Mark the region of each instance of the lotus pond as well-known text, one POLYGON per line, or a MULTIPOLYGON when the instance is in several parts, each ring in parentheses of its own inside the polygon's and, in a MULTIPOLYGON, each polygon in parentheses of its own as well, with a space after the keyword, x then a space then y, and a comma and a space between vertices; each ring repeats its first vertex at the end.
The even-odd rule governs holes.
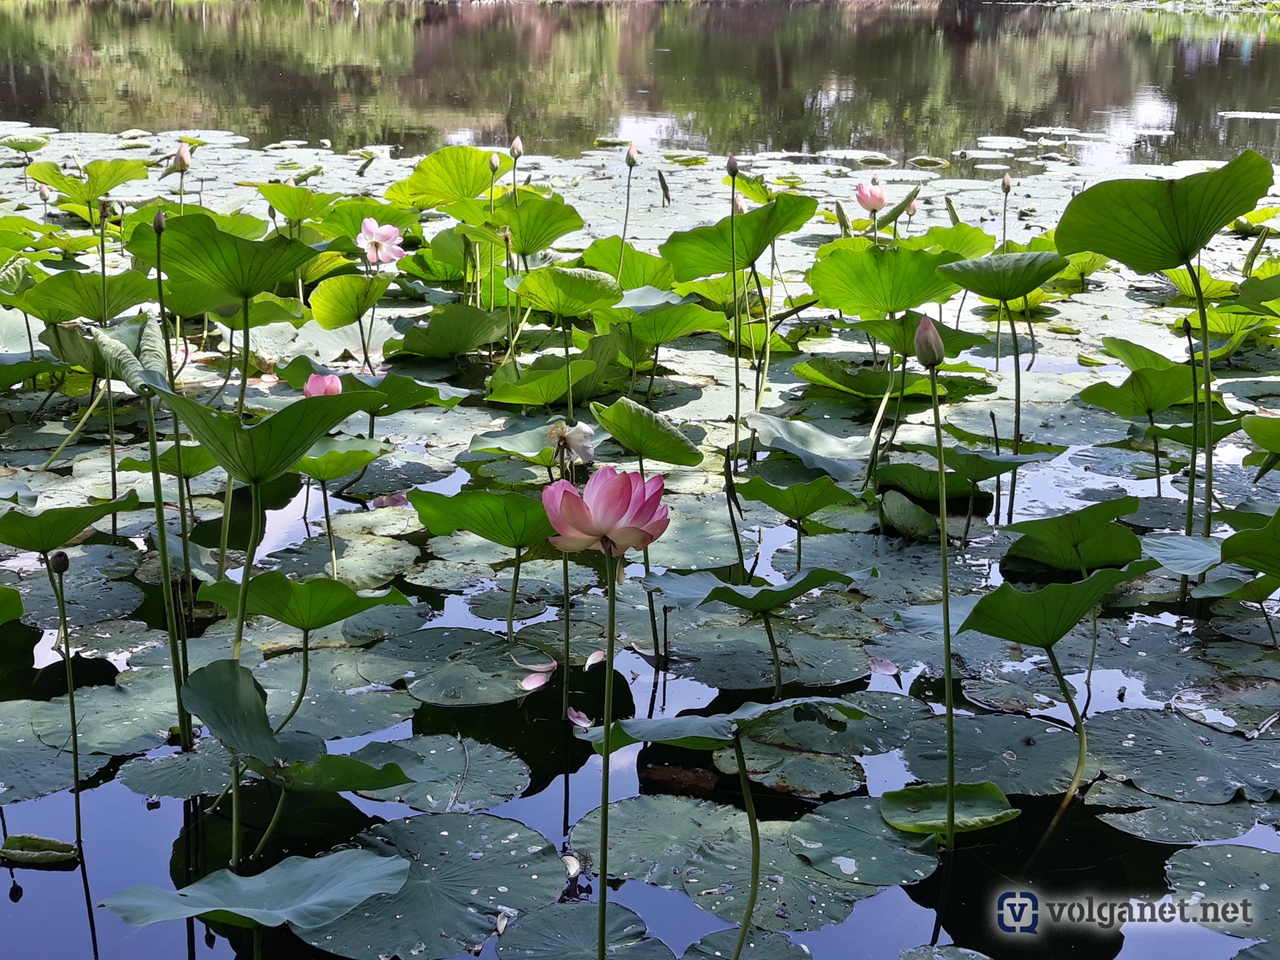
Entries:
POLYGON ((1280 655, 1273 624, 1280 569, 1276 332, 1280 322, 1279 194, 1270 161, 1240 143, 1222 160, 1091 168, 1073 162, 1090 141, 1072 131, 975 139, 963 158, 847 150, 802 156, 592 147, 571 158, 457 144, 405 159, 202 131, 73 134, 0 124, 0 377, 5 393, 0 515, 0 864, 10 875, 4 942, 22 956, 757 958, 1107 956, 1275 957, 1279 940, 1280 655), (1251 912, 1177 924, 1053 922, 1049 905, 1087 896, 1128 904, 1248 904, 1251 912), (1000 894, 1041 898, 1038 931, 1001 931, 1000 894), (985 156, 1017 171, 974 169, 985 156))

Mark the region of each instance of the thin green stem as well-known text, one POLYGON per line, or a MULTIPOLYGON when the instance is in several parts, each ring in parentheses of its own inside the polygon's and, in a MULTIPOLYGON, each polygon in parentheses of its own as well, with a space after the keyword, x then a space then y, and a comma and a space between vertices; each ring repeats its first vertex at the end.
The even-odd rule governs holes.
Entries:
POLYGON ((732 175, 731 180, 730 236, 731 258, 731 275, 733 304, 734 394, 734 458, 735 470, 740 444, 741 401, 740 397, 741 381, 740 369, 741 359, 741 320, 738 287, 738 269, 736 257, 736 175, 732 175))
POLYGON ((104 396, 104 391, 99 390, 79 421, 69 434, 53 452, 45 462, 38 468, 36 472, 46 471, 62 452, 77 436, 104 396))
POLYGON ((782 682, 780 656, 769 614, 766 610, 761 614, 766 634, 770 647, 774 673, 774 699, 780 699, 782 692, 782 682))
POLYGON ((336 541, 334 535, 330 509, 330 504, 326 480, 319 481, 321 490, 326 532, 329 546, 331 567, 331 577, 336 580, 338 576, 338 566, 336 550, 336 541))
MULTIPOLYGON (((117 449, 114 407, 114 396, 110 375, 103 380, 107 401, 108 427, 108 440, 110 467, 110 495, 113 500, 118 497, 117 449)), ((118 517, 117 513, 112 513, 112 536, 118 536, 118 517)))
MULTIPOLYGON (((1012 452, 1014 456, 1019 455, 1021 439, 1021 374, 1019 344, 1015 324, 1010 310, 1009 312, 1009 325, 1012 345, 1015 388, 1014 424, 1012 440, 1012 452)), ((1010 474, 1007 514, 1007 523, 1013 523, 1018 472, 1016 465, 1010 474)), ((1007 303, 1002 301, 999 307, 1001 311, 1009 311, 1007 303)))
POLYGON ((244 625, 247 613, 247 599, 257 546, 262 534, 262 528, 259 484, 254 483, 250 485, 251 495, 251 514, 250 535, 240 581, 237 606, 236 629, 233 647, 233 659, 239 662, 243 637, 244 625))
POLYGON ((757 817, 748 777, 746 763, 739 733, 734 731, 734 747, 745 811, 748 817, 751 845, 751 874, 748 898, 740 926, 739 934, 731 960, 740 960, 751 926, 751 922, 758 894, 760 863, 760 841, 757 817))
POLYGON ((226 568, 229 545, 230 521, 234 490, 234 479, 227 473, 227 485, 225 490, 220 532, 219 551, 219 559, 217 573, 217 579, 222 580, 226 568))
POLYGON ((231 764, 231 773, 232 781, 231 785, 232 805, 231 832, 231 850, 230 869, 233 873, 237 872, 242 853, 242 818, 240 781, 241 777, 241 766, 239 761, 233 757, 231 764))
POLYGON ((949 594, 946 475, 936 368, 930 368, 930 378, 939 484, 939 534, 944 652, 944 693, 947 745, 947 815, 945 846, 949 856, 954 854, 955 830, 955 758, 953 685, 951 647, 951 631, 949 594))
POLYGON ((626 248, 626 236, 629 220, 629 214, 631 202, 631 190, 634 168, 629 166, 626 190, 626 198, 622 233, 620 238, 621 242, 617 275, 618 281, 621 285, 626 248))
POLYGON ((614 559, 607 539, 604 543, 606 560, 605 567, 608 580, 608 600, 603 717, 602 721, 604 734, 601 749, 602 762, 601 785, 601 820, 600 847, 597 859, 597 875, 599 884, 598 901, 597 960, 607 960, 607 923, 609 800, 611 741, 611 730, 613 718, 613 701, 617 584, 623 558, 614 559))
POLYGON ((1078 748, 1077 761, 1073 776, 1066 793, 1051 822, 1021 871, 1024 875, 1028 873, 1053 834, 1072 802, 1083 777, 1087 754, 1087 738, 1084 720, 1076 704, 1073 691, 1071 691, 1051 645, 1045 648, 1050 664, 1074 720, 1078 739, 1078 748))
POLYGON ((1201 534, 1204 538, 1210 538, 1212 526, 1213 478, 1212 383, 1209 336, 1205 300, 1198 272, 1188 259, 1186 266, 1195 292, 1200 326, 1202 375, 1203 379, 1203 399, 1202 418, 1205 426, 1203 442, 1204 448, 1204 509, 1201 534))
POLYGON ((78 743, 78 726, 75 699, 75 686, 69 636, 69 627, 66 609, 63 573, 54 573, 51 565, 48 553, 41 555, 57 604, 59 616, 59 635, 55 644, 64 660, 65 678, 67 690, 73 770, 73 784, 72 788, 77 848, 83 848, 82 815, 80 793, 80 767, 78 743))
POLYGON ((507 613, 507 638, 510 642, 514 636, 514 629, 515 609, 518 594, 522 555, 518 545, 515 549, 515 560, 512 584, 507 613))
POLYGON ((265 850, 269 841, 278 825, 281 819, 288 793, 289 792, 281 787, 280 796, 272 816, 259 842, 252 855, 253 859, 261 856, 265 850))
POLYGON ((241 374, 236 410, 237 417, 243 419, 251 357, 250 349, 249 296, 244 296, 243 301, 243 334, 241 374))
POLYGON ((569 674, 571 635, 570 578, 569 562, 567 553, 562 553, 562 577, 564 626, 563 635, 562 692, 562 704, 561 715, 567 720, 569 704, 569 674))
POLYGON ((274 732, 278 734, 284 729, 297 713, 305 697, 309 680, 309 630, 304 629, 302 637, 302 660, 300 686, 298 694, 291 709, 275 728, 274 732))

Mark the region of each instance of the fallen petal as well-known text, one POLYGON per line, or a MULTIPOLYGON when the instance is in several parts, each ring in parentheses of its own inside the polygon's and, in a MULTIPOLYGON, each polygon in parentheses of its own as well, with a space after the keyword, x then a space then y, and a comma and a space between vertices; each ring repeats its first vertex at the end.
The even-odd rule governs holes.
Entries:
POLYGON ((584 666, 584 670, 588 670, 597 664, 602 663, 605 659, 605 651, 596 651, 591 654, 587 658, 584 666))
POLYGON ((591 719, 581 712, 571 707, 567 709, 566 717, 576 726, 583 728, 589 728, 593 725, 591 719))
POLYGON ((533 673, 526 676, 520 680, 519 685, 522 690, 529 692, 535 691, 546 685, 549 679, 549 675, 545 673, 533 673))

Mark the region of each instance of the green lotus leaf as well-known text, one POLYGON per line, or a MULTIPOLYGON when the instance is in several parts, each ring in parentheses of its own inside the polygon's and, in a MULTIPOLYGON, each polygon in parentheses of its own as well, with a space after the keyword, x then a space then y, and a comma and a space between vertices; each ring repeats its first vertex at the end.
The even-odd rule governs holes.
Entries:
POLYGON ((47 554, 60 548, 102 518, 118 512, 136 509, 140 505, 137 492, 129 491, 124 497, 102 503, 79 507, 60 507, 45 509, 31 515, 15 507, 0 515, 0 542, 24 550, 47 554))
POLYGON ((958 261, 938 266, 938 272, 963 288, 990 300, 1011 303, 1027 296, 1069 266, 1066 259, 1050 251, 1031 253, 994 254, 986 257, 958 261))
MULTIPOLYGON (((922 315, 914 311, 907 311, 902 317, 891 319, 864 320, 848 325, 848 329, 869 335, 887 346, 895 354, 902 357, 915 357, 915 337, 922 315)), ((935 328, 941 337, 945 356, 954 358, 963 351, 989 342, 987 337, 962 331, 944 324, 936 324, 935 328)))
POLYGON ((214 661, 192 671, 182 689, 182 704, 188 711, 202 720, 212 734, 230 750, 245 757, 252 757, 269 766, 287 758, 286 750, 278 740, 269 721, 266 709, 267 694, 248 668, 237 661, 227 659, 214 661))
MULTIPOLYGON (((1276 513, 1264 527, 1240 530, 1225 539, 1222 544, 1222 559, 1224 563, 1236 563, 1270 576, 1280 576, 1280 513, 1276 513)), ((4 522, 5 517, 0 517, 0 525, 4 522)), ((0 540, 4 539, 0 532, 0 540)))
POLYGON ((1141 556, 1141 544, 1131 530, 1114 522, 1118 518, 1134 512, 1140 506, 1136 497, 1126 496, 1090 505, 1058 516, 1009 524, 1005 529, 1024 535, 1008 550, 1007 555, 1034 560, 1057 569, 1074 573, 1106 566, 1121 566, 1141 556))
POLYGON ((1182 367, 1172 367, 1165 369, 1145 368, 1134 370, 1119 387, 1106 382, 1092 384, 1080 392, 1080 399, 1084 402, 1105 409, 1124 417, 1145 419, 1170 407, 1189 402, 1196 392, 1187 369, 1182 367))
MULTIPOLYGON (((884 820, 894 828, 910 833, 942 834, 947 828, 947 788, 945 784, 922 784, 885 792, 880 799, 880 809, 884 820)), ((994 783, 955 783, 955 832, 960 833, 978 831, 1015 819, 1022 811, 1010 806, 1004 793, 994 783)))
POLYGON ((0 625, 18 619, 23 615, 24 609, 21 594, 15 589, 8 587, 0 587, 0 625))
POLYGON ((824 804, 810 811, 791 825, 790 845, 792 852, 822 872, 839 879, 885 886, 916 882, 932 874, 938 864, 935 838, 931 835, 923 839, 890 826, 881 815, 879 801, 874 798, 852 798, 824 804))
POLYGON ((508 331, 508 317, 506 311, 484 311, 470 305, 458 303, 435 307, 427 319, 425 327, 420 324, 411 327, 401 340, 388 341, 387 354, 403 353, 430 358, 451 359, 465 355, 483 346, 501 340, 508 331))
POLYGON ((703 460, 703 454, 667 417, 652 411, 627 397, 622 397, 607 407, 595 401, 590 406, 598 421, 624 449, 637 455, 640 459, 684 466, 698 466, 703 460))
POLYGON ((837 250, 815 263, 809 273, 809 282, 823 306, 870 320, 916 308, 930 302, 946 302, 958 288, 954 278, 943 273, 941 267, 958 260, 958 255, 950 252, 934 253, 922 250, 872 247, 864 250, 837 250))
POLYGON ((833 505, 852 502, 856 497, 851 493, 839 487, 828 477, 822 477, 807 483, 795 483, 784 486, 775 486, 757 475, 736 485, 737 495, 746 500, 763 502, 789 519, 797 521, 803 520, 820 510, 833 505))
MULTIPOLYGON (((300 630, 313 631, 382 605, 405 605, 410 602, 394 588, 378 596, 362 596, 340 581, 324 578, 318 578, 299 583, 278 572, 259 573, 249 581, 246 608, 249 614, 267 616, 300 630)), ((199 598, 222 606, 229 611, 237 610, 239 584, 226 580, 200 587, 199 598)))
POLYGON ((444 146, 421 160, 410 177, 395 183, 386 191, 386 198, 394 204, 423 210, 456 201, 473 199, 487 192, 495 181, 500 179, 512 169, 512 159, 504 153, 496 153, 470 146, 444 146), (499 157, 499 166, 496 173, 490 169, 490 158, 495 155, 499 157))
POLYGON ((295 465, 294 469, 316 481, 328 483, 361 471, 388 452, 389 448, 381 443, 350 438, 342 439, 324 437, 317 441, 295 465))
POLYGON ((995 249, 996 238, 976 227, 961 223, 950 227, 934 226, 918 237, 899 238, 896 245, 903 249, 941 251, 953 253, 962 258, 974 258, 989 254, 995 249))
POLYGON ((525 275, 515 288, 519 296, 534 306, 557 317, 568 318, 587 316, 594 310, 615 305, 622 297, 621 289, 612 277, 599 271, 577 268, 547 267, 525 275))
POLYGON ((39 283, 25 295, 24 304, 27 311, 48 323, 59 323, 78 318, 105 325, 130 309, 154 299, 156 295, 156 284, 141 273, 130 271, 108 276, 105 281, 96 273, 64 271, 39 283))
POLYGON ((342 275, 323 280, 312 292, 310 300, 313 317, 323 329, 331 330, 355 323, 363 318, 385 293, 391 282, 391 276, 366 277, 355 275, 342 275))
POLYGON ((91 161, 83 167, 84 179, 65 175, 56 162, 34 163, 27 167, 27 175, 37 182, 46 184, 72 202, 88 209, 90 222, 96 222, 96 208, 99 200, 117 187, 129 181, 147 179, 148 169, 144 162, 136 160, 115 159, 91 161))
POLYGON ((527 548, 542 544, 556 533, 540 500, 516 493, 494 493, 486 491, 462 491, 451 496, 423 490, 411 490, 408 495, 409 501, 417 510, 422 523, 436 536, 448 535, 459 529, 475 533, 485 539, 512 549, 527 548))
MULTIPOLYGON (((814 359, 797 363, 793 369, 795 374, 810 383, 847 394, 867 401, 878 400, 887 393, 891 397, 927 397, 931 395, 930 378, 923 374, 895 372, 891 374, 886 371, 861 368, 851 372, 845 364, 831 358, 819 357, 814 359)), ((941 399, 948 395, 945 386, 938 383, 938 394, 941 399)))
POLYGON ((818 203, 814 198, 785 192, 762 206, 743 214, 724 218, 714 225, 675 232, 659 248, 660 255, 672 265, 677 282, 691 280, 745 269, 755 262, 780 236, 798 230, 814 216, 818 203))
POLYGON ((617 279, 623 291, 646 287, 668 290, 674 281, 673 267, 665 260, 652 254, 636 250, 630 243, 624 243, 619 236, 596 239, 583 253, 582 262, 585 267, 607 273, 617 279))
MULTIPOLYGON (((497 955, 502 960, 598 960, 597 905, 583 901, 560 904, 523 916, 509 925, 498 941, 497 955)), ((606 956, 620 960, 675 960, 671 949, 658 938, 647 936, 645 923, 635 912, 616 903, 608 903, 606 907, 606 956)))
POLYGON ((258 187, 259 192, 276 211, 287 220, 297 223, 307 220, 316 219, 328 211, 332 204, 341 197, 342 193, 316 193, 304 187, 280 183, 263 184, 258 187))
POLYGON ((490 382, 489 401, 495 403, 510 403, 525 406, 547 406, 565 395, 568 389, 568 380, 576 384, 591 376, 596 370, 595 362, 588 360, 570 360, 567 377, 563 367, 531 370, 519 375, 504 372, 514 368, 516 364, 507 364, 498 368, 490 382))
POLYGON ((79 856, 75 844, 29 834, 9 834, 0 845, 0 864, 5 866, 50 867, 62 864, 71 865, 78 862, 79 856))

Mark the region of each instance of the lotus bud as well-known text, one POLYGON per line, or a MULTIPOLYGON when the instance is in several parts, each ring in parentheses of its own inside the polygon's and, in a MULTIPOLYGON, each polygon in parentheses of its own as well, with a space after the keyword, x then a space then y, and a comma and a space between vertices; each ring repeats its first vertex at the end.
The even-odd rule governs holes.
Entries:
POLYGON ((940 365, 945 357, 943 342, 932 320, 926 316, 922 316, 915 337, 915 354, 920 363, 931 370, 940 365))
POLYGON ((734 199, 734 204, 735 212, 739 215, 745 215, 748 211, 747 203, 745 197, 741 194, 737 194, 734 199))
POLYGON ((267 209, 269 221, 270 220, 274 222, 277 216, 277 212, 274 207, 275 206, 269 204, 267 209))
POLYGON ((336 375, 327 375, 313 374, 308 378, 303 390, 304 396, 308 398, 321 396, 339 395, 342 391, 342 384, 340 378, 336 375))
POLYGON ((492 173, 496 174, 498 172, 501 163, 499 155, 496 153, 492 153, 489 159, 489 166, 492 173))
POLYGON ((153 220, 153 229, 157 235, 163 234, 166 228, 167 219, 164 210, 158 210, 153 220))
POLYGON ((918 200, 914 200, 908 205, 907 212, 909 217, 914 217, 918 212, 919 208, 919 204, 918 200))
POLYGON ((887 195, 883 187, 874 183, 871 185, 859 184, 856 189, 856 199, 859 205, 865 210, 872 213, 877 213, 887 205, 887 195))
POLYGON ((638 162, 638 152, 634 144, 629 144, 627 151, 626 151, 625 162, 628 168, 634 168, 638 162))
POLYGON ((1184 318, 1181 327, 1181 332, 1184 337, 1190 338, 1192 335, 1192 326, 1190 321, 1188 318, 1184 318))
POLYGON ((510 155, 517 160, 524 155, 523 143, 520 136, 516 136, 512 141, 509 150, 510 155))
POLYGON ((185 173, 190 169, 192 157, 190 146, 185 142, 181 142, 178 147, 172 162, 172 169, 180 173, 185 173))
POLYGON ((69 557, 64 551, 58 550, 50 554, 48 560, 50 570, 55 574, 60 575, 65 574, 69 568, 69 557))
POLYGON ((739 172, 739 167, 737 159, 732 154, 727 158, 726 165, 726 170, 729 176, 736 179, 739 172))
POLYGON ((38 192, 40 198, 42 202, 47 203, 50 199, 51 195, 51 191, 48 185, 44 184, 40 184, 38 192))
POLYGON ((100 221, 105 221, 110 217, 111 211, 111 201, 106 198, 100 198, 98 208, 100 221))
POLYGON ((1012 184, 1012 180, 1010 174, 1006 172, 1003 177, 1001 183, 1001 189, 1003 194, 1007 195, 1011 192, 1012 184))

